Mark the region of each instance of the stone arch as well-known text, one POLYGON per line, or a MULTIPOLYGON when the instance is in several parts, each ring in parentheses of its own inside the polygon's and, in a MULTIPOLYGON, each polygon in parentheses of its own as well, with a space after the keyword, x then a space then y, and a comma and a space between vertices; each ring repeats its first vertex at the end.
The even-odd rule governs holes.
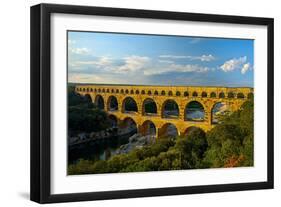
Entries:
POLYGON ((104 99, 101 95, 97 95, 95 98, 95 105, 100 109, 104 109, 104 99))
POLYGON ((235 98, 235 94, 233 92, 229 92, 228 94, 228 98, 235 98))
POLYGON ((158 136, 160 138, 177 138, 175 137, 179 136, 179 132, 177 128, 174 124, 170 123, 166 123, 159 129, 158 136))
POLYGON ((118 125, 118 119, 115 115, 111 114, 108 116, 108 117, 110 121, 111 127, 117 127, 118 125))
POLYGON ((105 89, 102 89, 102 92, 105 93, 105 89))
POLYGON ((165 101, 162 105, 162 118, 178 118, 179 116, 179 107, 176 101, 171 99, 169 99, 165 101))
POLYGON ((134 94, 134 90, 132 89, 130 92, 130 94, 134 94))
POLYGON ((87 89, 83 88, 83 92, 86 92, 86 90, 87 89))
POLYGON ((184 97, 188 97, 189 95, 189 94, 186 90, 184 93, 184 97))
POLYGON ((144 100, 143 103, 143 107, 142 105, 143 110, 141 111, 143 111, 143 115, 156 115, 157 113, 157 106, 155 101, 151 98, 148 98, 144 100))
POLYGON ((181 95, 180 91, 177 91, 176 94, 176 96, 181 96, 181 95))
POLYGON ((90 94, 85 94, 85 96, 84 96, 86 100, 92 103, 92 96, 91 98, 90 94))
POLYGON ((216 124, 220 123, 220 118, 224 115, 229 114, 230 110, 230 109, 229 105, 225 102, 216 102, 213 106, 211 110, 211 124, 216 124))
POLYGON ((131 97, 127 97, 123 100, 122 105, 122 111, 123 113, 127 113, 138 112, 138 109, 136 101, 131 97))
POLYGON ((193 121, 200 122, 204 121, 205 117, 205 110, 203 104, 197 101, 192 101, 188 103, 185 108, 185 121, 193 121))
POLYGON ((119 93, 119 89, 116 89, 116 93, 119 93))
POLYGON ((156 91, 155 90, 154 95, 158 95, 158 91, 156 91))
POLYGON ((97 89, 95 87, 94 92, 97 92, 97 89))
POLYGON ((245 97, 245 95, 244 94, 240 92, 240 93, 237 94, 237 98, 240 99, 244 99, 245 97))
POLYGON ((108 89, 105 90, 107 91, 105 92, 110 93, 110 90, 108 89))
POLYGON ((124 89, 120 89, 122 90, 119 92, 123 94, 124 93, 124 89))
POLYGON ((224 92, 220 92, 219 94, 219 98, 225 98, 225 96, 224 92))
POLYGON ((107 107, 108 111, 117 111, 118 109, 118 101, 116 97, 114 96, 109 96, 107 103, 107 107))
POLYGON ((168 96, 173 96, 173 92, 171 91, 169 91, 168 94, 168 96))
POLYGON ((100 87, 98 90, 99 94, 101 91, 100 87))
POLYGON ((114 89, 111 89, 111 93, 114 93, 114 89))
POLYGON ((137 91, 134 93, 139 94, 139 90, 135 90, 137 91))
POLYGON ((94 89, 90 88, 90 92, 93 92, 93 90, 94 89))
POLYGON ((140 133, 145 136, 148 135, 156 136, 157 131, 156 128, 155 124, 150 120, 146 120, 146 122, 145 120, 141 126, 141 128, 140 133))
POLYGON ((199 96, 198 95, 198 93, 197 92, 193 92, 192 96, 195 97, 199 96))
POLYGON ((143 96, 145 94, 145 90, 142 90, 141 93, 143 96))
POLYGON ((204 91, 203 93, 202 91, 201 97, 205 97, 203 98, 207 97, 207 93, 204 91))
POLYGON ((212 98, 216 98, 216 93, 215 92, 211 92, 210 97, 212 98))
POLYGON ((183 134, 184 137, 186 137, 195 130, 199 130, 203 133, 204 133, 205 136, 206 134, 206 133, 202 128, 194 126, 191 126, 187 128, 186 129, 183 134))
POLYGON ((248 93, 247 97, 248 99, 252 99, 254 96, 255 95, 251 92, 249 93, 248 93))
POLYGON ((127 88, 125 91, 126 94, 129 94, 129 90, 127 88))
POLYGON ((131 117, 127 117, 120 123, 120 127, 121 133, 125 134, 126 133, 137 133, 137 125, 136 121, 132 118, 131 117))
POLYGON ((149 95, 153 94, 152 93, 150 90, 146 93, 149 95))
POLYGON ((166 93, 163 89, 161 92, 161 95, 165 95, 166 93))

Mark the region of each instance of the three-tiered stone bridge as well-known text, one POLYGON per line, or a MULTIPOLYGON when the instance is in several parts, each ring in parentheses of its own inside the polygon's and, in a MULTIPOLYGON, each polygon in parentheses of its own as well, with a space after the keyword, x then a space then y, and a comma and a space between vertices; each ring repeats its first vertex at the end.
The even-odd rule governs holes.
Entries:
POLYGON ((109 115, 111 119, 115 120, 116 124, 120 126, 129 121, 135 124, 139 133, 148 134, 151 128, 154 128, 155 137, 160 137, 166 133, 168 126, 173 125, 176 129, 178 135, 186 135, 192 127, 200 128, 206 132, 215 126, 214 115, 213 111, 216 105, 222 103, 227 107, 229 111, 237 111, 247 99, 253 97, 253 88, 243 87, 204 87, 182 86, 158 86, 136 85, 111 85, 81 84, 75 86, 75 91, 81 95, 89 98, 100 108, 105 110, 109 115), (200 119, 195 119, 189 116, 187 113, 191 105, 195 105, 202 109, 202 115, 200 119), (176 112, 171 114, 167 113, 167 105, 172 106, 176 112), (149 103, 154 108, 152 111, 145 106, 149 103), (133 107, 128 107, 127 104, 135 106, 133 107))

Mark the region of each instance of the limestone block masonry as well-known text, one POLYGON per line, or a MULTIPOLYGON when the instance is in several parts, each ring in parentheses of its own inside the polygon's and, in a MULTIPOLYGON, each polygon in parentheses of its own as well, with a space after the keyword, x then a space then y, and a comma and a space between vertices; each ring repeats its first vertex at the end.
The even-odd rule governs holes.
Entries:
POLYGON ((238 110, 241 106, 248 98, 253 97, 254 89, 247 87, 216 87, 204 86, 200 87, 196 86, 164 86, 132 85, 118 85, 80 84, 75 86, 75 91, 81 95, 89 95, 94 103, 98 98, 102 98, 104 105, 104 110, 108 112, 111 115, 115 116, 119 123, 120 123, 130 117, 136 124, 139 131, 141 133, 148 123, 153 123, 156 129, 156 136, 159 136, 163 130, 168 124, 172 124, 177 128, 179 135, 185 134, 190 127, 196 127, 200 128, 206 132, 216 125, 212 124, 212 110, 215 104, 222 102, 227 104, 231 112, 232 111, 238 110), (186 106, 192 101, 196 101, 202 104, 205 113, 204 120, 200 121, 188 121, 186 118, 186 106), (169 100, 173 100, 177 103, 179 110, 179 116, 176 118, 165 118, 163 115, 164 104, 169 100), (124 109, 124 100, 130 96, 137 104, 138 111, 134 113, 127 113, 124 109), (153 115, 144 113, 144 104, 147 99, 153 100, 156 104, 157 108, 157 113, 153 115), (113 96, 117 99, 118 105, 118 110, 112 111, 109 106, 113 96))

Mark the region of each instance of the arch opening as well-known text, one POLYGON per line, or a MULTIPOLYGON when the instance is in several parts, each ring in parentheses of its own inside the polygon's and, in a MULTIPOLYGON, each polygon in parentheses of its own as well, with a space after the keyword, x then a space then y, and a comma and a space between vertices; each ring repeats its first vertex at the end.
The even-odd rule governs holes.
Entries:
POLYGON ((199 96, 198 95, 198 93, 197 92, 193 92, 192 96, 195 97, 199 96))
POLYGON ((175 125, 170 123, 167 123, 165 124, 159 129, 158 138, 175 138, 179 135, 178 132, 178 131, 175 125))
POLYGON ((85 98, 87 102, 92 103, 92 99, 90 95, 89 94, 85 94, 84 98, 85 98))
POLYGON ((122 108, 124 113, 131 113, 138 112, 138 109, 136 101, 132 98, 130 97, 126 97, 128 98, 125 98, 123 102, 123 106, 122 108))
POLYGON ((143 103, 143 115, 156 115, 157 113, 157 106, 154 100, 150 98, 146 99, 145 99, 143 103))
POLYGON ((251 91, 247 96, 248 99, 253 99, 254 97, 254 95, 251 91))
POLYGON ((117 127, 118 125, 118 121, 117 117, 111 114, 111 115, 108 116, 111 126, 112 127, 117 127))
POLYGON ((228 98, 235 98, 235 96, 233 92, 229 92, 228 94, 228 98))
POLYGON ((102 96, 101 95, 97 95, 95 99, 95 104, 98 108, 103 110, 104 108, 104 100, 102 96))
POLYGON ((202 92, 201 96, 203 97, 207 97, 207 93, 206 92, 202 92))
POLYGON ((217 102, 219 103, 215 103, 211 111, 211 123, 213 124, 217 124, 221 123, 222 118, 223 116, 228 114, 230 113, 230 109, 228 104, 225 102, 217 102))
POLYGON ((210 95, 211 98, 216 98, 216 93, 214 92, 213 91, 210 95))
POLYGON ((121 134, 129 134, 127 133, 133 134, 137 133, 137 125, 135 121, 132 118, 128 117, 124 119, 120 125, 119 129, 121 132, 121 134))
POLYGON ((188 103, 185 108, 185 120, 188 121, 193 121, 200 122, 204 121, 205 117, 205 113, 203 105, 200 102, 196 101, 192 101, 188 103))
POLYGON ((220 93, 219 94, 219 98, 225 98, 225 94, 222 92, 220 93))
POLYGON ((246 98, 245 97, 243 93, 238 93, 237 96, 237 98, 242 99, 246 98))
POLYGON ((141 134, 145 136, 149 135, 156 136, 156 127, 154 123, 152 121, 148 120, 146 121, 142 124, 141 134))
POLYGON ((116 97, 114 96, 110 96, 108 99, 108 111, 117 111, 118 109, 118 102, 116 97))
POLYGON ((179 108, 177 103, 173 100, 168 100, 164 102, 162 108, 162 117, 165 118, 178 118, 179 116, 179 108))

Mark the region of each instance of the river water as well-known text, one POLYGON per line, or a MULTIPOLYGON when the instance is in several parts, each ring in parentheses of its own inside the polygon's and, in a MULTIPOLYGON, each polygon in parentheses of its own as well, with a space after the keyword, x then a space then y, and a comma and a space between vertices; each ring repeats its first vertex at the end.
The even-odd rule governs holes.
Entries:
POLYGON ((80 159, 91 160, 97 161, 98 160, 106 160, 110 158, 111 156, 115 155, 117 150, 120 146, 128 143, 131 136, 137 132, 132 130, 129 134, 120 136, 116 135, 105 139, 100 139, 96 141, 91 141, 79 145, 74 148, 73 147, 68 149, 68 160, 69 164, 70 164, 74 163, 80 159))

